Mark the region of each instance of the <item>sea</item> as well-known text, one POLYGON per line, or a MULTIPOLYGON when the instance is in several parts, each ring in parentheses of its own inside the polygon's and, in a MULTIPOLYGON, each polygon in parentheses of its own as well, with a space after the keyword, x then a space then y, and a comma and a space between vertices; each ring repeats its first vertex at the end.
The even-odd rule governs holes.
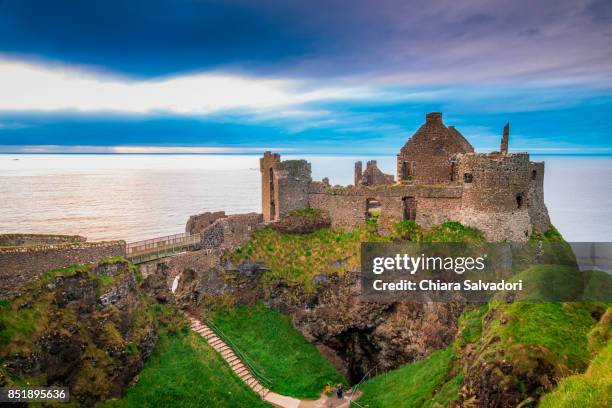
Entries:
MULTIPOLYGON (((241 155, 51 154, 0 154, 0 232, 79 234, 91 240, 105 240, 122 239, 130 242, 183 232, 188 216, 208 211, 224 210, 227 214, 261 211, 259 161, 258 155, 241 155)), ((553 223, 569 242, 612 242, 612 156, 532 155, 532 161, 545 161, 545 200, 553 223)), ((296 157, 284 154, 283 159, 303 158, 311 163, 315 181, 328 176, 332 184, 350 184, 353 180, 354 161, 377 160, 379 167, 387 173, 395 174, 395 156, 367 157, 315 155, 296 157)))

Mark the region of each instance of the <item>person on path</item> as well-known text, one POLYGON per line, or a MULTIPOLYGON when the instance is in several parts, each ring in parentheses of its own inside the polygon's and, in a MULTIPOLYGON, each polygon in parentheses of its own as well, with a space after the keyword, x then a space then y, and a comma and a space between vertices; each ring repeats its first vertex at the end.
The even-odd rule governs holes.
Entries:
POLYGON ((338 384, 336 392, 338 398, 341 399, 343 398, 344 392, 343 388, 343 384, 339 383, 341 384, 338 384))

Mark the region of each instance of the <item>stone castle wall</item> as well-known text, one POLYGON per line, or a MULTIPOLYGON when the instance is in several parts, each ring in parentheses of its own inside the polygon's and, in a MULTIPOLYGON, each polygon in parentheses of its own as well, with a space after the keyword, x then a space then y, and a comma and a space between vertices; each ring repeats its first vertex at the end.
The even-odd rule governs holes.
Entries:
POLYGON ((548 212, 544 202, 544 171, 545 167, 543 162, 530 162, 529 167, 529 178, 530 180, 528 193, 529 213, 533 228, 535 228, 541 232, 543 232, 549 229, 551 224, 548 212))
POLYGON ((459 156, 458 165, 458 174, 463 183, 463 193, 461 210, 457 220, 464 224, 480 229, 488 240, 495 241, 526 241, 531 234, 532 227, 529 211, 529 155, 525 153, 511 154, 507 156, 496 153, 488 154, 467 154, 459 156))
POLYGON ((309 207, 327 210, 332 220, 332 226, 343 228, 354 228, 363 224, 367 218, 367 210, 368 200, 374 200, 380 205, 380 215, 378 219, 378 225, 385 231, 405 217, 404 198, 414 198, 416 205, 416 221, 425 227, 449 220, 458 212, 461 204, 461 186, 457 185, 422 186, 401 184, 371 187, 330 187, 322 183, 314 182, 310 186, 309 201, 309 207))
POLYGON ((200 233, 218 219, 226 217, 225 211, 219 211, 217 212, 207 212, 200 214, 190 216, 187 222, 185 230, 186 233, 191 235, 200 233))
POLYGON ((20 246, 43 245, 51 245, 67 243, 74 243, 85 242, 86 238, 82 236, 74 235, 37 234, 27 234, 15 233, 13 234, 0 234, 0 247, 9 246, 20 246))
POLYGON ((454 181, 452 176, 454 170, 451 158, 456 154, 473 152, 473 148, 455 128, 449 129, 443 124, 441 113, 434 112, 426 115, 426 121, 402 148, 397 156, 397 169, 398 181, 414 181, 420 183, 444 183, 454 181))
POLYGON ((218 219, 200 233, 202 241, 201 245, 203 249, 233 249, 247 242, 253 233, 263 226, 263 218, 262 214, 254 213, 249 213, 245 214, 237 214, 218 219))
POLYGON ((278 163, 276 174, 277 196, 277 209, 278 219, 293 210, 308 207, 308 196, 310 183, 312 182, 310 164, 304 160, 289 160, 278 163))
POLYGON ((266 151, 260 161, 260 168, 262 184, 261 186, 262 196, 262 209, 264 221, 269 222, 278 219, 277 203, 278 197, 278 183, 275 175, 277 167, 280 162, 280 155, 266 151))
POLYGON ((50 270, 66 267, 75 264, 91 263, 108 256, 125 256, 125 241, 109 241, 107 242, 94 242, 68 243, 53 245, 39 245, 4 247, 0 247, 0 299, 10 299, 18 295, 21 288, 38 278, 42 274, 50 270))

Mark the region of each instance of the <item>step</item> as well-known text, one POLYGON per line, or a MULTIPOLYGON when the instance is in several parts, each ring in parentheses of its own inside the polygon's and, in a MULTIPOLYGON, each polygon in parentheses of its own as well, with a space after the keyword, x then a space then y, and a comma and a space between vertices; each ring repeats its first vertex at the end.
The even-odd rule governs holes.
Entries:
POLYGON ((234 354, 233 356, 228 357, 228 359, 226 359, 227 363, 231 366, 233 366, 241 362, 239 358, 234 354))
POLYGON ((243 367, 240 368, 234 371, 236 374, 236 375, 240 377, 246 373, 250 374, 250 373, 247 368, 243 366, 243 367))

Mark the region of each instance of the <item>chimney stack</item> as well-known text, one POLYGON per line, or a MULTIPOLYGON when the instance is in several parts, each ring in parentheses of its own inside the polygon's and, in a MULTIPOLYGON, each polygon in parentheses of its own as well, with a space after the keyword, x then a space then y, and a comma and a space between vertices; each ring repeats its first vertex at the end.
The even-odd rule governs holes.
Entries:
POLYGON ((442 113, 440 112, 431 112, 426 114, 426 123, 435 123, 442 124, 442 113))

